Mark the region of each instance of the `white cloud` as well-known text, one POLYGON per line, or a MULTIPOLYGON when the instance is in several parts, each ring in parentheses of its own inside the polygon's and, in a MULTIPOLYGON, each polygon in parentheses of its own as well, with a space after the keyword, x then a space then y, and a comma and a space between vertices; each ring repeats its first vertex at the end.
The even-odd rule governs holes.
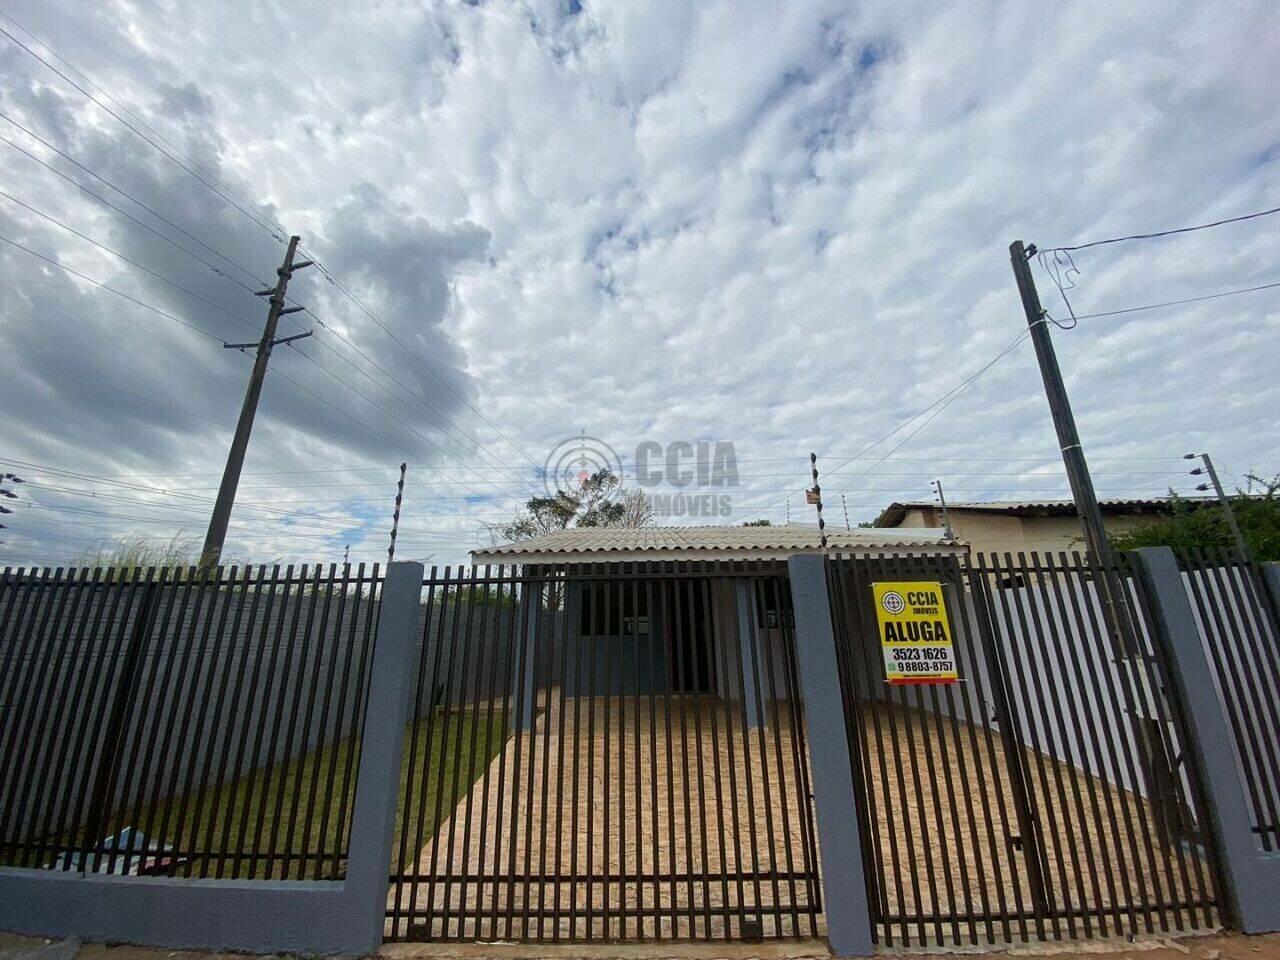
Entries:
MULTIPOLYGON (((396 334, 445 371, 448 388, 320 277, 298 282, 298 295, 383 369, 331 338, 304 348, 368 399, 286 350, 274 359, 244 487, 237 550, 263 557, 381 553, 397 463, 412 461, 401 550, 457 563, 479 524, 511 505, 550 445, 585 428, 625 452, 642 439, 731 438, 741 460, 743 514, 801 489, 811 448, 830 465, 875 440, 975 370, 1024 328, 1005 248, 1016 237, 1044 245, 1201 221, 1280 204, 1280 111, 1264 79, 1280 66, 1280 29, 1268 4, 1087 7, 708 3, 570 6, 549 2, 406 9, 397 4, 319 6, 306 18, 276 7, 100 6, 91 14, 56 3, 18 3, 11 13, 266 214, 296 230, 396 334), (290 473, 370 465, 376 473, 290 473), (269 507, 315 516, 270 520, 269 507), (464 461, 443 461, 424 435, 464 461), (442 428, 425 400, 459 426, 442 428)), ((162 483, 211 497, 248 369, 242 357, 4 249, 4 344, 30 358, 2 354, 14 458, 100 475, 200 473, 162 483)), ((1091 321, 1053 333, 1103 494, 1189 486, 1175 458, 1188 449, 1211 449, 1233 473, 1277 469, 1277 299, 1273 291, 1091 321)), ((1033 357, 1024 343, 867 478, 864 460, 823 482, 861 520, 892 499, 927 495, 929 478, 941 474, 955 498, 1065 492, 1033 357)), ((3 109, 164 209, 195 235, 270 276, 279 248, 247 220, 7 41, 0 45, 3 109)), ((1174 239, 1082 250, 1072 304, 1082 314, 1280 280, 1268 254, 1277 223, 1263 220, 1174 239)), ((256 321, 261 305, 0 144, 0 165, 15 195, 256 321)), ((0 232, 229 338, 250 339, 249 331, 5 202, 0 232)), ((78 537, 130 527, 127 504, 98 503, 106 517, 33 510, 11 524, 9 559, 65 557, 78 537)), ((206 504, 189 499, 186 511, 155 509, 199 531, 206 504)), ((1066 309, 1039 271, 1042 298, 1057 317, 1066 309)), ((46 491, 50 506, 84 501, 46 491)), ((792 518, 810 516, 796 495, 792 518)))

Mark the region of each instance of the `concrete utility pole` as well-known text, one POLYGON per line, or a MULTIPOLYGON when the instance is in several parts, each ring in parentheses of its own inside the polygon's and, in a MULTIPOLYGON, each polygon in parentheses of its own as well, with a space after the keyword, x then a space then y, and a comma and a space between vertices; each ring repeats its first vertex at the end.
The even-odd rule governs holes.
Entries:
MULTIPOLYGON (((1183 459, 1201 459, 1204 467, 1190 470, 1191 475, 1197 476, 1207 474, 1221 506, 1227 523, 1236 544, 1237 550, 1242 560, 1249 560, 1250 556, 1247 543, 1238 525, 1231 503, 1222 486, 1210 457, 1206 452, 1199 454, 1186 454, 1183 459)), ((1206 491, 1211 487, 1201 482, 1196 488, 1201 491, 1206 491)))
MULTIPOLYGON (((272 349, 277 345, 310 336, 310 332, 276 340, 275 335, 280 316, 305 309, 301 306, 285 307, 287 286, 294 271, 312 265, 312 261, 293 263, 300 237, 294 235, 289 241, 282 267, 277 269, 278 280, 273 288, 257 292, 257 296, 268 296, 270 307, 261 339, 256 343, 257 351, 253 368, 215 503, 201 557, 201 566, 212 567, 219 564, 247 448, 272 349)), ((233 344, 224 343, 224 348, 243 350, 256 344, 251 343, 233 344)))
MULTIPOLYGON (((1015 240, 1009 247, 1012 265, 1045 387, 1075 506, 1082 522, 1088 554, 1102 575, 1099 583, 1104 623, 1119 664, 1124 664, 1135 687, 1134 702, 1143 704, 1144 698, 1135 691, 1140 685, 1131 678, 1141 675, 1144 652, 1138 641, 1122 585, 1117 581, 1109 563, 1112 552, 1047 325, 1047 316, 1039 300, 1028 262, 1037 249, 1015 240)), ((1168 812, 1178 801, 1177 774, 1166 750, 1158 719, 1135 717, 1140 734, 1139 763, 1150 798, 1157 804, 1168 837, 1177 836, 1178 811, 1168 812)))
POLYGON ((938 479, 931 482, 936 494, 937 499, 940 504, 944 530, 944 534, 947 540, 954 540, 955 538, 950 522, 948 508, 942 486, 941 480, 938 479))
POLYGON ((1047 325, 1046 313, 1041 306, 1028 261, 1035 253, 1035 245, 1027 249, 1019 239, 1010 245, 1010 257, 1036 354, 1075 505, 1083 526, 1087 549, 1100 565, 1110 556, 1111 549, 1084 454, 1047 325))

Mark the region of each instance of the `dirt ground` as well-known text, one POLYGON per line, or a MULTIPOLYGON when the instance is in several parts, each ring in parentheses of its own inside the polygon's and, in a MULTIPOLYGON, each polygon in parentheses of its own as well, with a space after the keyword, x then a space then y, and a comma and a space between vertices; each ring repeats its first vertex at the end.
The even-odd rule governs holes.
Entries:
MULTIPOLYGON (((423 878, 389 894, 388 936, 417 939, 506 940, 561 937, 690 939, 741 935, 742 919, 759 915, 765 936, 823 936, 825 927, 811 882, 816 847, 805 802, 806 786, 789 708, 770 709, 765 730, 744 728, 737 706, 709 696, 676 699, 623 697, 561 700, 553 690, 531 732, 512 738, 407 870, 423 878), (739 864, 762 881, 721 882, 718 875, 737 873, 739 864), (561 877, 560 883, 539 883, 538 877, 561 877)), ((907 918, 1030 913, 1036 897, 1006 757, 997 735, 950 719, 879 704, 865 712, 864 750, 877 822, 873 854, 884 866, 882 911, 897 920, 882 932, 891 944, 1003 942, 1037 935, 1033 924, 913 920, 907 918)), ((1159 933, 1217 926, 1212 910, 1158 911, 1157 903, 1199 903, 1208 884, 1206 864, 1189 844, 1164 838, 1145 799, 1027 749, 1028 773, 1037 786, 1029 802, 1043 839, 1041 902, 1076 918, 1039 931, 1045 937, 1159 933)))

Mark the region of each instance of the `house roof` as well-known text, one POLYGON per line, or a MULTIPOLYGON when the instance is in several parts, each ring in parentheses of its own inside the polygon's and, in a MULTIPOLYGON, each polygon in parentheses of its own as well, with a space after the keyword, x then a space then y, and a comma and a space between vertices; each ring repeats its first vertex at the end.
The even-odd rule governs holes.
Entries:
MULTIPOLYGON (((474 562, 630 562, 652 560, 772 560, 821 549, 818 527, 796 524, 775 526, 679 526, 628 528, 614 527, 581 527, 552 532, 539 537, 471 551, 474 562)), ((900 528, 888 530, 865 528, 852 531, 827 529, 829 550, 841 553, 882 553, 900 551, 956 552, 964 547, 945 538, 942 531, 930 528, 900 528)))
MULTIPOLYGON (((1022 501, 948 502, 948 509, 953 512, 962 511, 993 513, 1016 516, 1051 516, 1072 515, 1076 513, 1074 502, 1068 499, 1022 501)), ((1105 499, 1098 502, 1104 514, 1163 514, 1172 512, 1172 500, 1168 497, 1131 499, 1105 499)), ((878 527, 897 528, 911 509, 938 508, 937 502, 930 500, 892 502, 875 521, 878 527)), ((1201 497, 1181 498, 1194 506, 1215 502, 1215 498, 1201 497)))

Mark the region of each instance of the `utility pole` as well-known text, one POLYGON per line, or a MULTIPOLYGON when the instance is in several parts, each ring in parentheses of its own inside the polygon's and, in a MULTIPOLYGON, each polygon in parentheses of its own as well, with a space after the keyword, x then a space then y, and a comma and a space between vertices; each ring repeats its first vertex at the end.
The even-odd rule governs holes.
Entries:
POLYGON ((823 506, 819 481, 819 475, 816 463, 816 453, 810 452, 810 458, 813 486, 811 490, 806 491, 806 498, 808 502, 816 507, 817 518, 820 535, 820 547, 825 550, 828 544, 827 536, 825 532, 825 523, 823 517, 823 506))
POLYGON ((1037 252, 1034 244, 1025 249, 1022 241, 1014 241, 1010 246, 1010 257, 1040 369, 1073 499, 1084 529, 1086 547, 1098 564, 1103 565, 1111 552, 1102 517, 1047 325, 1047 316, 1040 303, 1028 261, 1037 252))
MULTIPOLYGON (((1232 506, 1222 486, 1210 457, 1207 453, 1196 454, 1188 453, 1183 458, 1189 460, 1199 458, 1203 463, 1203 468, 1198 467, 1189 471, 1194 477, 1207 474, 1215 492, 1241 559, 1247 561, 1250 557, 1247 543, 1238 525, 1232 506)), ((1209 484, 1201 483, 1197 485, 1197 490, 1204 492, 1210 489, 1209 484)))
POLYGON ((388 554, 388 565, 393 561, 401 509, 407 463, 401 462, 397 491, 394 503, 393 521, 390 533, 390 540, 388 554))
POLYGON ((937 479, 932 482, 938 502, 940 503, 944 530, 944 535, 947 540, 954 540, 955 538, 950 522, 948 508, 940 479, 937 479))
MULTIPOLYGON (((1074 502, 1084 530, 1087 553, 1101 575, 1099 584, 1103 618, 1115 655, 1115 662, 1125 670, 1135 691, 1134 702, 1141 704, 1145 700, 1138 692, 1142 684, 1133 677, 1142 675, 1145 653, 1138 642, 1122 586, 1115 582, 1110 562, 1112 552, 1047 325, 1049 321, 1039 299, 1028 261, 1036 254, 1035 244, 1025 247, 1020 239, 1009 246, 1011 261, 1034 346, 1074 502)), ((1164 743, 1158 720, 1135 717, 1140 735, 1139 762, 1150 798, 1156 805, 1167 836, 1176 838, 1179 821, 1177 775, 1164 743)))
MULTIPOLYGON (((257 351, 253 368, 215 503, 201 557, 202 567, 214 567, 220 563, 222 551, 255 416, 272 349, 277 345, 310 336, 310 332, 278 340, 275 336, 279 317, 302 310, 301 306, 285 307, 285 299, 288 283, 294 271, 312 265, 312 261, 293 262, 300 239, 293 235, 289 241, 283 263, 277 270, 278 280, 273 288, 259 291, 255 295, 269 297, 269 310, 262 336, 256 345, 257 351)), ((224 344, 224 348, 243 350, 256 344, 224 344)))
POLYGON ((851 529, 847 507, 847 503, 845 494, 841 492, 841 500, 846 528, 847 531, 851 531, 851 529))

